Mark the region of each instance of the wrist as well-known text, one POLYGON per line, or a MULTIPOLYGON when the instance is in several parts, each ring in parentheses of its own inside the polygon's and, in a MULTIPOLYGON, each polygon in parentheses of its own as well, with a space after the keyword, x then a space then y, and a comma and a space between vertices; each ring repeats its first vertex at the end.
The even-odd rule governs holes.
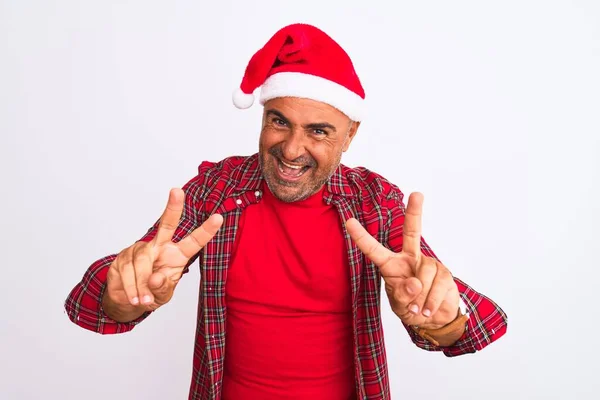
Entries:
POLYGON ((127 304, 123 305, 118 303, 112 299, 107 289, 103 294, 100 306, 100 311, 108 318, 116 322, 127 323, 139 318, 145 311, 142 307, 138 307, 127 304))
POLYGON ((460 298, 456 316, 452 321, 445 325, 435 329, 412 326, 412 329, 422 338, 437 346, 446 347, 454 345, 465 333, 469 316, 466 310, 466 306, 460 298))

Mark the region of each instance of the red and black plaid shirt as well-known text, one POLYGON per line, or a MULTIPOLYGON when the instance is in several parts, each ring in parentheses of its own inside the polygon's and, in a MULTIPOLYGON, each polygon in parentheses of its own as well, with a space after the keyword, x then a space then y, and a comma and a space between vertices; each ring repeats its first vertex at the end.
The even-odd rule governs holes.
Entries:
MULTIPOLYGON (((226 332, 225 284, 240 216, 245 208, 260 201, 262 175, 256 154, 249 157, 230 157, 218 163, 205 162, 200 165, 198 175, 183 187, 186 197, 183 215, 173 240, 178 242, 214 213, 223 215, 224 223, 216 235, 197 256, 201 271, 199 307, 193 364, 193 372, 189 400, 220 400, 224 365, 226 332)), ((381 293, 381 278, 377 267, 365 257, 346 233, 345 238, 351 274, 355 368, 357 399, 390 399, 389 382, 380 309, 381 293)), ((349 168, 341 165, 327 183, 324 193, 324 201, 335 206, 339 213, 341 223, 351 217, 357 218, 375 238, 393 251, 401 252, 404 215, 403 194, 398 188, 380 176, 364 168, 349 168)), ((467 330, 461 339, 451 347, 437 347, 420 338, 409 327, 405 327, 412 340, 418 347, 431 351, 441 351, 448 356, 456 356, 480 350, 506 333, 507 315, 491 300, 455 278, 460 294, 470 313, 467 330)), ((112 334, 130 331, 150 314, 146 313, 131 323, 119 323, 106 316, 101 307, 101 299, 106 286, 107 269, 117 255, 110 255, 93 263, 66 299, 65 308, 70 320, 82 327, 103 334, 112 334)), ((156 222, 141 240, 151 240, 157 228, 156 222)), ((436 257, 423 239, 422 251, 426 256, 436 257)))

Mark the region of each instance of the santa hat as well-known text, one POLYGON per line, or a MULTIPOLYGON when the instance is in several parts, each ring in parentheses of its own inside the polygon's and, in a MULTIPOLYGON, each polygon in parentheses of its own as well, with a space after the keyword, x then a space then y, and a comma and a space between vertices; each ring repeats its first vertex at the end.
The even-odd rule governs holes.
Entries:
POLYGON ((234 91, 233 102, 235 106, 242 109, 249 108, 254 102, 254 91, 261 86, 260 104, 277 97, 297 97, 306 98, 329 104, 338 109, 354 121, 360 121, 363 115, 365 93, 350 58, 343 48, 324 32, 313 26, 305 24, 293 24, 280 29, 251 59, 247 66, 240 87, 234 91))

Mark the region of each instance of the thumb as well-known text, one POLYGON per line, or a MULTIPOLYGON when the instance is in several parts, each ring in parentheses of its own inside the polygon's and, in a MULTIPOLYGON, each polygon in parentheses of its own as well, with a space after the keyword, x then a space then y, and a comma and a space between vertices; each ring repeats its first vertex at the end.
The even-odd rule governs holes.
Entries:
POLYGON ((422 284, 416 277, 406 278, 407 279, 402 278, 386 279, 386 291, 388 292, 388 296, 393 305, 393 309, 400 315, 407 314, 409 305, 418 297, 422 290, 422 284))
POLYGON ((417 279, 413 277, 413 278, 406 279, 404 283, 404 290, 406 291, 407 295, 407 301, 409 302, 414 300, 421 292, 423 287, 421 282, 417 279))
POLYGON ((159 305, 163 305, 167 303, 171 298, 173 294, 175 286, 175 282, 170 279, 164 274, 160 272, 154 272, 150 277, 148 281, 148 286, 154 295, 155 301, 159 305))

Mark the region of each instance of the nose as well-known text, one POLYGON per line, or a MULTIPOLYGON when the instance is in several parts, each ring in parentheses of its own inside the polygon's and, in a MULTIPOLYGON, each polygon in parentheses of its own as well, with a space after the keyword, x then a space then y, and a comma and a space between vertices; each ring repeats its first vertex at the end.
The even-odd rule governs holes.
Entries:
POLYGON ((305 142, 305 136, 303 132, 299 130, 295 130, 290 132, 287 136, 282 144, 282 152, 285 159, 289 161, 293 161, 302 156, 306 153, 305 142))

